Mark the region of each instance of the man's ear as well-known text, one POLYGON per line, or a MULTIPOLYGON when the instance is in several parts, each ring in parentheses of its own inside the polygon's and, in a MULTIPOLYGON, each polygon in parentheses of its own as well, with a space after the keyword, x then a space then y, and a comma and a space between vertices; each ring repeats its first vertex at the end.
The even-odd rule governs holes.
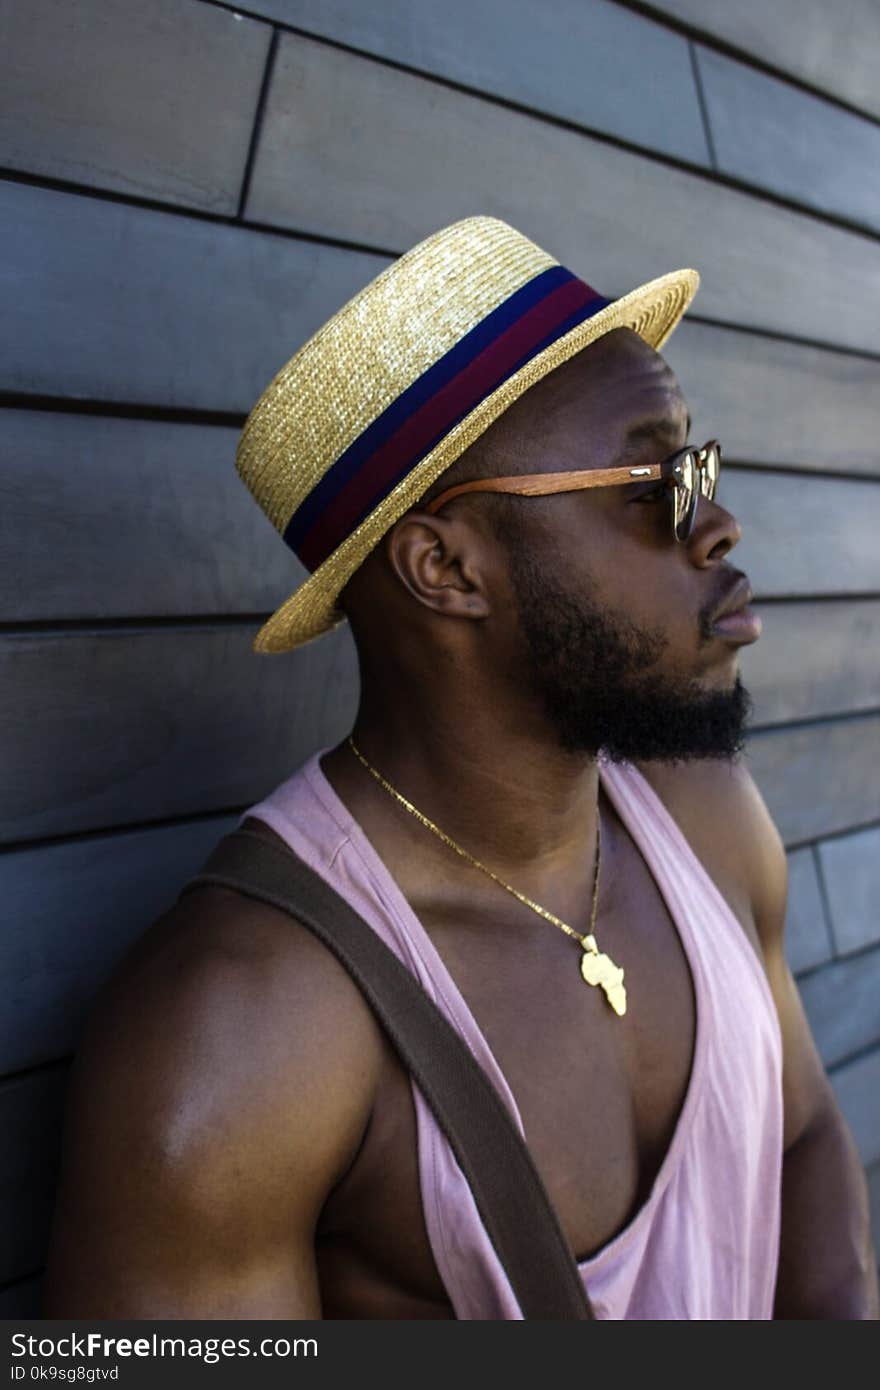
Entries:
POLYGON ((485 581, 486 562, 485 543, 474 528, 461 518, 435 516, 413 509, 394 525, 385 540, 385 552, 392 571, 410 594, 425 606, 445 615, 479 619, 489 616, 490 608, 485 581))

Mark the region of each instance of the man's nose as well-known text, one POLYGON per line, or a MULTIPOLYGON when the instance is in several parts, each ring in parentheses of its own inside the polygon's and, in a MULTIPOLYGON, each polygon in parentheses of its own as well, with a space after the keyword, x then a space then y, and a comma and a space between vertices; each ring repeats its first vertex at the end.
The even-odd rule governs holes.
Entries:
POLYGON ((693 562, 701 567, 712 564, 724 558, 742 538, 742 529, 736 517, 716 500, 711 500, 702 493, 699 498, 692 532, 687 544, 693 562))

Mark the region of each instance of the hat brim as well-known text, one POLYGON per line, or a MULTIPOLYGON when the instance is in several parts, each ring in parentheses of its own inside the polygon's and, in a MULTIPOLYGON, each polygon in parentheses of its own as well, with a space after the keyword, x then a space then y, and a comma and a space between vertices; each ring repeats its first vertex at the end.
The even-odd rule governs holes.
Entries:
POLYGON ((699 287, 699 274, 684 268, 653 280, 613 302, 544 349, 475 406, 393 489, 259 629, 253 643, 254 652, 278 653, 302 646, 345 622, 345 614, 336 606, 340 592, 384 534, 497 418, 533 385, 596 340, 617 328, 630 328, 657 350, 662 346, 677 325, 699 287))

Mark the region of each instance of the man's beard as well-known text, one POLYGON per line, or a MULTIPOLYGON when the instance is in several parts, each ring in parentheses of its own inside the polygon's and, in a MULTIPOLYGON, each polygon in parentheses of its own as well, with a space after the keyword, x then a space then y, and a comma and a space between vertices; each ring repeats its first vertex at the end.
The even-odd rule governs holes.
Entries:
POLYGON ((510 572, 517 596, 520 630, 526 648, 525 667, 515 672, 537 695, 564 751, 597 754, 600 749, 614 762, 659 760, 675 762, 703 758, 732 758, 742 750, 753 701, 738 675, 727 690, 705 690, 694 678, 660 675, 655 668, 668 642, 662 634, 640 628, 625 617, 600 608, 558 586, 523 548, 517 547, 510 553, 510 572))

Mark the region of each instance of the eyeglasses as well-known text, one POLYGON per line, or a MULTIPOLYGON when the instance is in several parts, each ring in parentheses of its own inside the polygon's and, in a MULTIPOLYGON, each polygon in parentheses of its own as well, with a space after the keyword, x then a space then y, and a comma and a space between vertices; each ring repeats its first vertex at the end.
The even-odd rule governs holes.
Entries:
POLYGON ((664 481, 674 494, 673 530, 676 541, 686 542, 692 533, 699 495, 714 499, 721 462, 721 447, 716 439, 699 448, 689 445, 657 464, 632 468, 624 467, 479 479, 454 486, 441 493, 422 509, 433 515, 453 497, 472 492, 493 492, 537 496, 597 487, 631 484, 635 479, 664 481))

